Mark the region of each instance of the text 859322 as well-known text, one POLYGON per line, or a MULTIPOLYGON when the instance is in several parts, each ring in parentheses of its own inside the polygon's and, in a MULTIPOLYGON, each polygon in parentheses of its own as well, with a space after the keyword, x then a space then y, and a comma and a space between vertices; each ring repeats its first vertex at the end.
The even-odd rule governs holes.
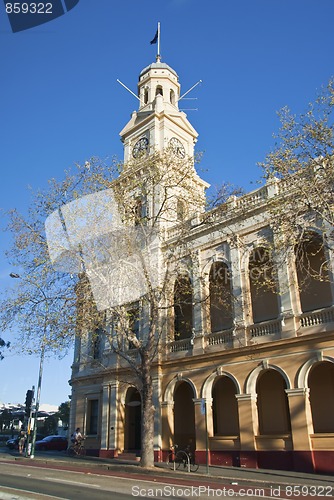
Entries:
POLYGON ((23 3, 17 2, 6 2, 6 13, 9 14, 52 14, 52 10, 53 6, 52 2, 43 3, 43 2, 34 3, 30 3, 24 2, 23 3))

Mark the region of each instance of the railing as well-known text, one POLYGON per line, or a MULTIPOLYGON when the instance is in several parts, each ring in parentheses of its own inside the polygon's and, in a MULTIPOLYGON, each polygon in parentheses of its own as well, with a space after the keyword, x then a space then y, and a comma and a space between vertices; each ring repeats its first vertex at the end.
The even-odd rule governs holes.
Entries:
POLYGON ((186 338, 188 339, 184 339, 170 342, 169 346, 170 350, 171 353, 191 350, 193 346, 193 342, 192 338, 186 338))
POLYGON ((235 207, 238 208, 249 208, 258 204, 266 200, 267 198, 267 187, 265 186, 251 193, 245 195, 235 200, 235 207))
POLYGON ((334 307, 332 307, 306 313, 301 314, 299 318, 300 320, 300 325, 302 328, 330 323, 334 322, 334 307))
POLYGON ((228 330, 219 332, 213 333, 211 333, 206 336, 208 346, 221 345, 232 345, 233 343, 233 330, 228 330))
MULTIPOLYGON (((264 186, 250 193, 244 195, 240 197, 232 196, 223 204, 210 211, 200 214, 199 221, 205 224, 207 222, 213 223, 222 221, 228 218, 233 210, 238 209, 250 209, 254 207, 268 199, 268 191, 267 186, 264 186)), ((183 223, 167 229, 167 233, 166 235, 167 239, 172 239, 181 235, 184 228, 184 223, 183 223)))
POLYGON ((279 320, 272 320, 260 323, 251 325, 248 329, 250 334, 252 338, 257 337, 261 337, 267 335, 273 335, 280 334, 281 332, 281 321, 279 320))

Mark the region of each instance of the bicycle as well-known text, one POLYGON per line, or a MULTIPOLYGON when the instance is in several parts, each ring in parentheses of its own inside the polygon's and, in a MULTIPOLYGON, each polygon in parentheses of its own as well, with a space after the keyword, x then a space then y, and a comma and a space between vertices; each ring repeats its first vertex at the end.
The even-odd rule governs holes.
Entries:
POLYGON ((67 450, 67 454, 72 457, 75 456, 85 456, 86 454, 86 450, 83 443, 83 440, 81 440, 81 441, 77 443, 73 443, 67 450))
POLYGON ((195 463, 195 459, 194 455, 191 451, 188 445, 185 450, 178 450, 178 445, 175 445, 171 447, 171 451, 168 456, 166 463, 168 467, 175 471, 181 468, 185 469, 187 468, 189 472, 196 472, 200 466, 195 463))

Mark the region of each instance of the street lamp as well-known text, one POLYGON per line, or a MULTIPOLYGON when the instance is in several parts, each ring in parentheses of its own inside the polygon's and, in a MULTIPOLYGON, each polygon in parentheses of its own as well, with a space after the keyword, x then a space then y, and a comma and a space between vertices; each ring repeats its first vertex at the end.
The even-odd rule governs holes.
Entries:
POLYGON ((34 458, 36 438, 37 432, 37 420, 40 402, 40 398, 42 381, 43 370, 45 350, 46 330, 46 322, 48 314, 48 305, 47 298, 44 292, 39 285, 23 278, 17 273, 10 273, 9 277, 16 279, 21 279, 26 282, 33 286, 35 286, 42 295, 45 300, 45 316, 43 336, 41 348, 40 362, 39 367, 39 375, 37 389, 35 408, 35 416, 33 430, 33 435, 31 451, 30 458, 34 458))

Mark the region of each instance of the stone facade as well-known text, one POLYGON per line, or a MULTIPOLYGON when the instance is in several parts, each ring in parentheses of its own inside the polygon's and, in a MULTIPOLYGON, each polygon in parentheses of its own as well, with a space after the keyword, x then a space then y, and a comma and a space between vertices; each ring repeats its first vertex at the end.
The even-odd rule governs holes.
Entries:
MULTIPOLYGON (((232 466, 275 468, 333 473, 334 441, 334 357, 333 336, 334 326, 333 285, 329 268, 326 272, 329 280, 313 281, 306 292, 302 287, 303 277, 293 248, 277 260, 272 255, 279 252, 281 235, 271 227, 268 212, 271 200, 283 194, 284 186, 276 180, 242 197, 231 197, 223 206, 204 214, 204 192, 208 185, 194 172, 191 181, 199 202, 196 214, 192 216, 191 251, 183 273, 189 281, 193 300, 187 311, 190 328, 186 334, 173 337, 173 332, 169 332, 153 370, 155 417, 155 460, 164 460, 174 442, 195 449, 198 462, 232 466), (270 275, 271 287, 255 272, 264 262, 270 275), (229 298, 220 303, 217 297, 225 294, 229 298)), ((87 335, 86 341, 77 339, 72 376, 71 428, 81 427, 87 437, 87 448, 93 453, 108 457, 114 457, 125 451, 138 451, 140 447, 140 397, 132 374, 100 340, 98 353, 92 351, 92 339, 87 335), (101 369, 101 358, 108 360, 107 368, 101 369)), ((178 107, 180 88, 178 77, 174 70, 159 60, 141 71, 138 85, 139 107, 120 134, 124 145, 125 164, 140 152, 160 151, 170 145, 178 156, 193 156, 197 133, 178 107)), ((314 236, 313 247, 305 247, 305 254, 319 269, 325 261, 333 262, 330 252, 317 243, 323 236, 317 227, 309 227, 309 234, 314 236)), ((167 246, 179 237, 183 227, 176 220, 165 227, 167 246)), ((170 329, 176 328, 176 316, 181 313, 175 309, 170 329)), ((120 182, 126 182, 126 165, 120 182)), ((150 211, 154 212, 153 200, 148 200, 150 211)))

